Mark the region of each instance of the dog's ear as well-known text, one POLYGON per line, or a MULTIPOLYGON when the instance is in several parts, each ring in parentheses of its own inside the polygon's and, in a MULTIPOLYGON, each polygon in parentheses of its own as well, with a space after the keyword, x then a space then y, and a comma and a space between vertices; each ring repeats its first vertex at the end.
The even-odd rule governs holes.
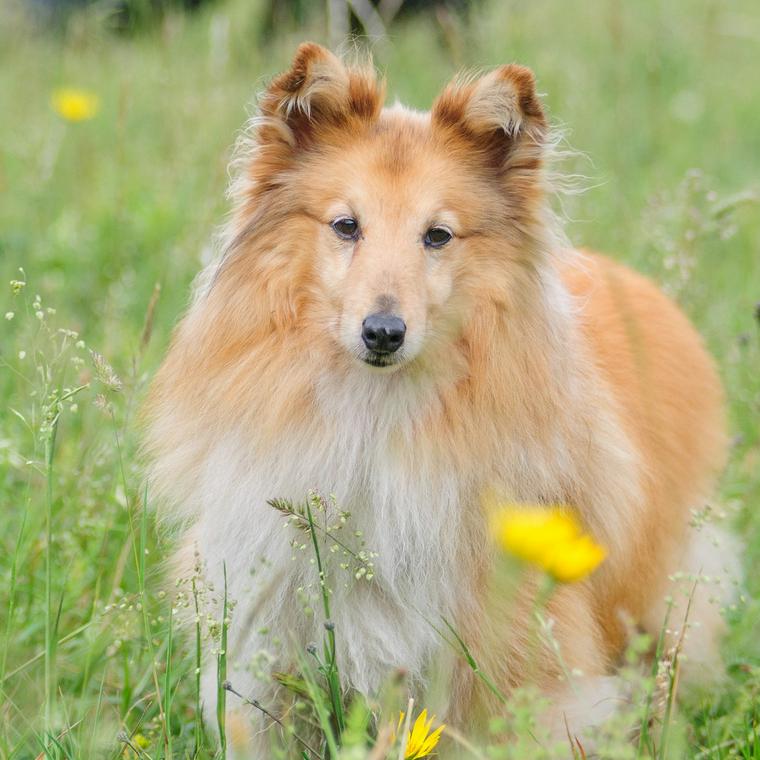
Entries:
POLYGON ((548 130, 546 117, 535 89, 535 79, 531 70, 523 66, 511 64, 502 66, 477 79, 468 81, 456 80, 447 86, 435 102, 432 109, 432 121, 434 126, 457 133, 466 138, 477 152, 482 154, 493 168, 526 168, 540 161, 541 150, 548 130))
POLYGON ((285 140, 291 147, 308 147, 319 135, 321 130, 351 126, 361 120, 369 121, 377 117, 382 107, 383 91, 371 67, 349 69, 331 52, 318 44, 307 42, 300 45, 289 69, 275 78, 261 97, 259 103, 260 116, 264 117, 260 137, 285 140), (275 131, 267 134, 267 127, 275 131))

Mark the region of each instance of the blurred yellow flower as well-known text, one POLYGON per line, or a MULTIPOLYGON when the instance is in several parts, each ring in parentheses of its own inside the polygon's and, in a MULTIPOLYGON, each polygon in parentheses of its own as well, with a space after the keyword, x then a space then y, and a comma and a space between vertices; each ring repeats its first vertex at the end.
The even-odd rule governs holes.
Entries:
MULTIPOLYGON (((426 708, 418 716, 408 734, 404 759, 409 760, 416 760, 429 756, 437 745, 445 725, 443 724, 431 732, 432 725, 435 721, 435 714, 428 721, 426 708)), ((401 712, 399 718, 397 733, 401 731, 405 713, 401 712)))
POLYGON ((64 119, 71 122, 78 122, 92 119, 97 113, 99 109, 99 98, 93 93, 83 90, 71 88, 62 88, 53 92, 51 99, 51 107, 64 119))
POLYGON ((574 514, 557 507, 552 508, 507 506, 493 510, 491 517, 491 535, 499 547, 526 562, 537 565, 558 582, 572 582, 580 580, 594 571, 605 558, 607 552, 587 534, 583 533, 581 526, 574 514))
POLYGON ((130 737, 127 733, 122 731, 118 736, 119 740, 124 742, 124 747, 121 756, 124 758, 134 758, 138 756, 143 756, 142 750, 147 749, 150 745, 150 741, 141 733, 136 733, 130 737))

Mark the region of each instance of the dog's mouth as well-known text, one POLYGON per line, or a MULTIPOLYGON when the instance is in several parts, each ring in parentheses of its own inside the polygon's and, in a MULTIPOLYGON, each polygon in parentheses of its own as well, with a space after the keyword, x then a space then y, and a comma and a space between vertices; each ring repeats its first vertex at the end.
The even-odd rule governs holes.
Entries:
POLYGON ((384 353, 367 350, 360 358, 364 363, 377 368, 386 368, 398 365, 403 362, 403 355, 396 353, 384 353))

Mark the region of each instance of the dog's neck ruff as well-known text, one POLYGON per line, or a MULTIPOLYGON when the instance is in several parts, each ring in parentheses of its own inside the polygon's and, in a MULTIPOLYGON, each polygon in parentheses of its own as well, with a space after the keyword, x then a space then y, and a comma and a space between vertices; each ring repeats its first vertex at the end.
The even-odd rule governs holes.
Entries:
POLYGON ((233 627, 236 655, 242 667, 258 648, 277 649, 271 640, 289 630, 304 644, 322 636, 319 617, 305 615, 298 594, 312 594, 311 605, 318 609, 316 568, 310 561, 310 552, 291 548, 292 538, 304 539, 296 528, 283 528, 284 517, 265 503, 272 498, 285 498, 299 505, 313 489, 326 496, 333 495, 339 508, 350 513, 342 540, 359 546, 358 533, 365 549, 373 555, 374 579, 357 578, 340 567, 340 555, 329 554, 330 542, 325 543, 329 583, 333 592, 333 615, 346 676, 350 684, 366 694, 378 689, 394 668, 403 667, 419 680, 439 642, 433 626, 458 614, 457 602, 466 587, 469 569, 462 565, 462 502, 465 497, 458 472, 432 466, 427 454, 403 446, 403 439, 411 434, 408 404, 418 403, 400 388, 391 394, 384 377, 345 377, 339 392, 328 373, 316 381, 315 416, 305 424, 285 431, 277 443, 260 448, 242 433, 230 434, 214 446, 204 465, 198 496, 204 507, 196 531, 201 556, 206 557, 207 571, 219 589, 223 561, 226 565, 230 596, 249 607, 250 620, 242 621, 243 629, 233 627), (272 634, 250 637, 251 626, 272 634))

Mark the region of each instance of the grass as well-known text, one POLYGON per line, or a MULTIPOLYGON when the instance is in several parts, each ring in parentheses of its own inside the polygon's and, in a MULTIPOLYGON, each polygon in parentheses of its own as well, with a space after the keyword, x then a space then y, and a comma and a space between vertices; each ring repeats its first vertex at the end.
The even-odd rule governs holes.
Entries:
MULTIPOLYGON (((75 16, 62 32, 39 31, 26 24, 13 3, 0 8, 0 318, 0 372, 0 496, 4 525, 0 538, 0 758, 213 757, 217 749, 198 722, 197 637, 210 626, 226 632, 227 614, 183 636, 176 625, 180 608, 195 605, 198 588, 163 589, 160 580, 168 545, 141 507, 142 493, 135 417, 148 380, 157 366, 214 229, 223 218, 228 151, 246 115, 245 106, 268 75, 285 65, 298 40, 326 36, 316 13, 309 29, 284 29, 267 41, 260 36, 261 10, 256 3, 232 0, 213 4, 193 16, 170 14, 163 23, 132 36, 107 33, 96 11, 75 16), (49 107, 51 91, 64 84, 84 87, 98 93, 102 108, 93 121, 65 125, 49 107)), ((756 95, 760 16, 755 0, 567 3, 550 0, 528 4, 510 1, 480 3, 467 20, 440 25, 428 15, 402 21, 377 48, 376 59, 388 75, 390 95, 422 109, 457 68, 519 60, 535 68, 551 114, 572 128, 570 144, 590 157, 571 168, 588 176, 589 191, 566 201, 573 242, 609 252, 657 278, 679 301, 701 330, 718 361, 727 392, 734 445, 719 500, 746 542, 746 568, 760 562, 760 327, 754 312, 760 297, 760 103, 756 95)), ((748 571, 745 594, 729 616, 725 656, 730 678, 722 692, 689 699, 677 710, 667 757, 758 758, 760 578, 748 571)), ((535 757, 492 745, 488 750, 456 744, 452 756, 535 757)), ((359 734, 366 713, 357 708, 344 715, 345 731, 359 734)), ((529 700, 510 707, 512 724, 529 723, 529 700)), ((621 739, 608 756, 636 757, 621 739)))

